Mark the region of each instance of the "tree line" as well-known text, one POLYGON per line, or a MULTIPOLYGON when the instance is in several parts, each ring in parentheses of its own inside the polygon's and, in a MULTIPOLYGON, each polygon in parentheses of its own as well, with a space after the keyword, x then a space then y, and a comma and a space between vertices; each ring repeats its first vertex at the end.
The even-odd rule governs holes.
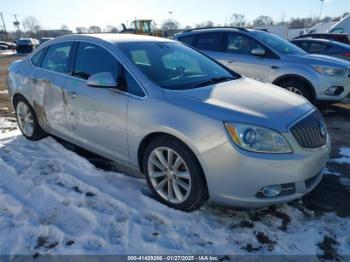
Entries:
MULTIPOLYGON (((223 26, 251 27, 255 26, 278 25, 286 25, 290 28, 307 28, 321 22, 336 22, 340 20, 344 17, 350 14, 350 13, 344 13, 343 15, 335 17, 326 16, 321 19, 317 17, 307 17, 303 18, 297 17, 293 17, 286 21, 282 18, 281 21, 276 21, 270 16, 261 15, 249 22, 244 14, 237 13, 233 13, 229 19, 223 24, 216 24, 210 20, 195 24, 194 28, 206 27, 223 26)), ((9 32, 7 36, 8 40, 16 39, 19 37, 29 37, 38 38, 46 36, 57 36, 61 34, 68 34, 73 32, 67 25, 63 25, 57 30, 50 33, 53 35, 47 35, 49 30, 44 30, 39 20, 33 16, 26 16, 17 28, 17 32, 9 32)), ((107 25, 102 28, 96 25, 92 25, 87 27, 81 26, 74 28, 76 33, 115 33, 119 32, 118 26, 112 25, 107 25)), ((158 26, 154 22, 154 26, 164 31, 183 29, 189 29, 193 27, 189 25, 185 26, 181 26, 180 22, 174 19, 166 19, 158 26)), ((0 38, 4 40, 4 31, 0 28, 0 38)))

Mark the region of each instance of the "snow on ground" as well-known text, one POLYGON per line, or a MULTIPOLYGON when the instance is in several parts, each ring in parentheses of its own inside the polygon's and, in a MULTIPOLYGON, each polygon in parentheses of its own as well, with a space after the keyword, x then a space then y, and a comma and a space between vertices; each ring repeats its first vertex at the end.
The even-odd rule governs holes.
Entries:
POLYGON ((340 152, 339 152, 342 156, 341 158, 333 159, 331 161, 336 163, 345 164, 350 164, 350 148, 340 148, 340 152))
POLYGON ((3 133, 13 130, 17 129, 17 125, 16 120, 15 118, 11 118, 7 117, 7 118, 0 117, 0 134, 3 133))
POLYGON ((16 51, 10 50, 1 50, 0 52, 0 56, 4 56, 17 54, 16 53, 16 51))
POLYGON ((239 211, 207 204, 198 211, 186 213, 171 209, 154 200, 149 194, 143 179, 130 177, 123 174, 98 169, 84 158, 67 149, 50 137, 37 142, 31 142, 22 137, 17 129, 10 131, 14 122, 0 117, 0 128, 9 132, 0 132, 0 255, 9 254, 197 254, 296 254, 323 255, 322 246, 326 245, 338 254, 350 254, 350 218, 341 218, 333 213, 317 214, 305 208, 302 201, 259 210, 239 211))

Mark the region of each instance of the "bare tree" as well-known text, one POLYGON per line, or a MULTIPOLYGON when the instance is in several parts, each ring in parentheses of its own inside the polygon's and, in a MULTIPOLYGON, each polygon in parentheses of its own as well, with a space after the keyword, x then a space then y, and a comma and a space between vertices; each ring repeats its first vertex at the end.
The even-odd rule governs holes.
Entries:
POLYGON ((78 34, 83 34, 88 32, 88 29, 85 27, 76 27, 75 29, 78 34))
POLYGON ((171 30, 178 29, 180 25, 179 22, 173 19, 166 19, 168 20, 164 20, 161 25, 161 29, 164 30, 171 30))
POLYGON ((109 33, 118 33, 119 31, 117 27, 110 25, 106 25, 103 31, 109 33))
POLYGON ((95 25, 93 25, 89 27, 88 30, 89 33, 101 33, 102 31, 100 27, 95 25))
POLYGON ((198 28, 213 27, 215 26, 214 22, 209 20, 198 24, 197 23, 195 27, 198 28))
POLYGON ((260 26, 273 25, 274 23, 272 17, 268 16, 266 16, 262 15, 258 17, 253 21, 253 25, 256 26, 260 26))
POLYGON ((37 18, 36 18, 33 16, 26 16, 22 21, 22 25, 24 26, 25 30, 26 31, 33 35, 34 34, 36 34, 41 28, 40 23, 37 18))
POLYGON ((70 28, 66 25, 64 23, 61 27, 61 30, 68 31, 69 29, 70 28))
POLYGON ((230 19, 230 26, 244 27, 246 24, 246 22, 245 15, 236 13, 233 13, 230 19))

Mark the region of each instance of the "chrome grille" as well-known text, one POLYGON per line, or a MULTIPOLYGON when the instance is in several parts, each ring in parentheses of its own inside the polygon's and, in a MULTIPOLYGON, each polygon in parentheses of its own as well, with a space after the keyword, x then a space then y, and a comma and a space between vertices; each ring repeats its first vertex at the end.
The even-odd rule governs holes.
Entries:
POLYGON ((318 110, 314 112, 297 123, 291 128, 291 132, 301 147, 306 148, 317 148, 321 147, 326 144, 327 140, 327 135, 322 134, 321 130, 321 126, 325 124, 322 115, 318 110))

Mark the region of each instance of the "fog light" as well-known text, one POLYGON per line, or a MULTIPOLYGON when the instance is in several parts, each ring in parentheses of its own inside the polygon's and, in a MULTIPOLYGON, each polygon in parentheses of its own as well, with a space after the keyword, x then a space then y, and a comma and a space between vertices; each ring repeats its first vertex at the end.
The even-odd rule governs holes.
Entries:
POLYGON ((277 196, 281 193, 282 189, 281 185, 270 185, 272 186, 267 186, 263 188, 262 189, 262 193, 265 197, 269 197, 268 198, 277 196))
POLYGON ((335 96, 339 95, 340 94, 344 91, 344 88, 341 86, 332 86, 328 88, 325 93, 328 95, 335 96))

